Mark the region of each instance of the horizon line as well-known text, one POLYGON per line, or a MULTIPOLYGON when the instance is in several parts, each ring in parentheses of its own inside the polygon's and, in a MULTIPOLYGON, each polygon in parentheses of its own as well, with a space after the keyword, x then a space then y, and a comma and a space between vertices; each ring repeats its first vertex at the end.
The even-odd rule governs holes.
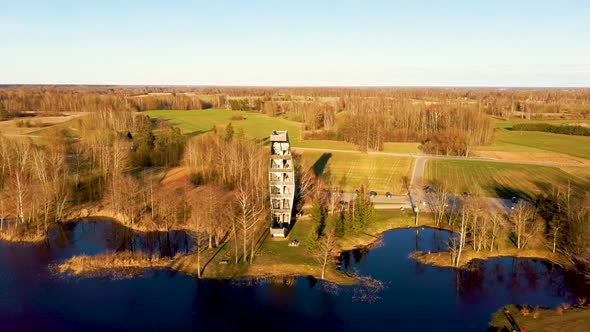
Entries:
POLYGON ((96 83, 0 83, 0 88, 13 87, 36 87, 34 86, 45 87, 51 86, 60 87, 81 87, 85 86, 90 87, 176 87, 199 88, 265 88, 269 89, 290 88, 308 88, 312 89, 331 88, 356 89, 405 89, 420 88, 443 89, 590 89, 590 86, 545 86, 541 85, 537 86, 516 85, 512 86, 506 85, 471 85, 398 85, 244 85, 206 84, 155 84, 151 83, 141 84, 96 83))

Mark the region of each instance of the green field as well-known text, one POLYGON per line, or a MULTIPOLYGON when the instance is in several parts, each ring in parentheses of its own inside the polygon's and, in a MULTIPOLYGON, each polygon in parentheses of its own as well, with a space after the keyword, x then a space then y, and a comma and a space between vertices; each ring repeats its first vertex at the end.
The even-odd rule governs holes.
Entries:
MULTIPOLYGON (((522 131, 513 131, 510 129, 515 123, 536 122, 532 121, 515 120, 513 121, 500 121, 496 123, 497 130, 495 143, 489 146, 482 147, 478 150, 485 151, 526 152, 552 152, 566 154, 576 157, 590 159, 590 137, 566 135, 540 132, 522 131)), ((537 121, 556 124, 574 123, 574 120, 558 120, 557 121, 537 121)), ((582 123, 588 123, 588 121, 576 121, 582 123)))
POLYGON ((454 160, 430 160, 426 162, 425 173, 425 180, 430 183, 435 181, 446 182, 455 192, 475 192, 480 188, 485 196, 509 198, 513 196, 530 197, 542 193, 548 193, 554 185, 566 185, 570 181, 573 188, 578 192, 584 192, 590 184, 587 175, 590 171, 588 168, 568 168, 568 172, 555 167, 489 162, 454 160))
POLYGON ((304 141, 301 137, 301 123, 275 117, 270 117, 264 114, 240 111, 213 109, 206 110, 180 111, 150 111, 144 112, 151 117, 168 120, 171 124, 180 128, 183 133, 195 135, 210 131, 216 126, 222 127, 231 122, 237 132, 240 127, 248 137, 260 139, 266 139, 273 130, 288 130, 290 139, 293 146, 313 148, 339 149, 342 150, 356 150, 355 146, 349 143, 337 141, 309 140, 304 141), (240 116, 245 117, 245 120, 233 120, 230 118, 240 116))
POLYGON ((339 184, 343 185, 343 190, 350 191, 357 189, 364 183, 368 184, 368 189, 383 194, 388 191, 395 193, 403 193, 402 184, 402 177, 406 176, 410 177, 413 164, 413 159, 408 157, 399 157, 354 153, 348 153, 305 151, 302 155, 302 163, 305 169, 313 169, 315 173, 327 179, 329 178, 333 184, 339 184))

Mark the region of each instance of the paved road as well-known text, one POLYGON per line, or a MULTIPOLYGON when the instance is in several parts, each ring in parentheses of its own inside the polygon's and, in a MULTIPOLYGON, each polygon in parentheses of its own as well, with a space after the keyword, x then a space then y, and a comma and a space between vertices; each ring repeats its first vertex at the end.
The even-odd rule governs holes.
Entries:
MULTIPOLYGON (((402 207, 407 208, 411 207, 409 199, 407 195, 393 195, 389 198, 385 196, 385 193, 379 193, 376 197, 371 198, 372 203, 373 202, 376 209, 398 209, 402 207)), ((340 200, 347 202, 352 200, 356 197, 355 193, 350 193, 346 192, 341 194, 340 200)))

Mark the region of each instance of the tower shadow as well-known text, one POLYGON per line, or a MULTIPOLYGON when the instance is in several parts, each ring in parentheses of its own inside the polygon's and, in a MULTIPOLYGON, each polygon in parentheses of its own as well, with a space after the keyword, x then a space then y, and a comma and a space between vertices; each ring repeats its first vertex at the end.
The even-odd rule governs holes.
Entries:
POLYGON ((331 153, 323 153, 316 161, 312 166, 312 169, 317 178, 318 177, 322 175, 323 175, 324 172, 327 164, 332 155, 331 153))

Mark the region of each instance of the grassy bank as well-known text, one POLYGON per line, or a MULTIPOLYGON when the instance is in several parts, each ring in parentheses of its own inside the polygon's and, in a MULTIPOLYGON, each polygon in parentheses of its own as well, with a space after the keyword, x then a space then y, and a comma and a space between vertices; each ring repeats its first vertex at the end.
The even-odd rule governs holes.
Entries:
POLYGON ((120 275, 128 273, 133 273, 148 268, 166 268, 170 266, 172 259, 166 258, 162 258, 154 256, 150 257, 143 253, 139 252, 133 252, 125 251, 123 252, 109 253, 100 255, 90 256, 76 256, 71 258, 60 264, 56 268, 61 273, 70 273, 74 275, 96 275, 111 274, 120 275))
POLYGON ((519 332, 523 327, 527 331, 590 331, 590 308, 586 307, 571 307, 563 305, 555 309, 532 308, 527 306, 523 306, 509 305, 498 310, 493 316, 490 325, 489 332, 502 331, 511 331, 517 327, 519 332))
MULTIPOLYGON (((310 232, 311 224, 310 220, 306 217, 298 219, 290 233, 288 239, 279 239, 266 236, 263 240, 253 262, 236 264, 233 260, 233 245, 229 243, 215 251, 204 252, 201 258, 201 265, 204 278, 229 279, 243 277, 271 277, 312 276, 319 279, 321 272, 320 265, 305 246, 304 242, 310 232), (288 247, 289 242, 296 239, 303 243, 298 247, 288 247)), ((349 250, 359 247, 369 246, 378 241, 383 232, 394 229, 414 227, 414 217, 410 211, 388 210, 377 210, 375 221, 358 234, 349 234, 337 240, 337 249, 334 253, 336 258, 341 251, 349 250)), ((172 264, 172 268, 191 275, 197 275, 196 254, 180 257, 172 264)), ((349 284, 354 283, 356 279, 338 270, 336 265, 332 265, 327 271, 326 279, 339 284, 349 284)), ((434 226, 432 218, 425 214, 421 219, 420 226, 434 226)))
MULTIPOLYGON (((249 263, 240 262, 235 264, 234 243, 226 243, 221 248, 204 251, 201 257, 201 269, 203 278, 230 279, 245 277, 253 277, 258 278, 275 277, 310 276, 320 279, 321 273, 321 268, 315 257, 307 249, 303 243, 309 233, 311 226, 310 220, 304 217, 297 220, 287 239, 273 238, 268 235, 268 231, 265 227, 262 241, 253 261, 249 263), (288 247, 289 242, 297 238, 302 244, 297 247, 288 247)), ((173 269, 195 276, 197 275, 197 254, 191 254, 176 259, 172 265, 173 269)), ((332 265, 326 272, 326 279, 339 284, 353 284, 355 279, 337 270, 336 266, 332 265)), ((241 255, 241 246, 239 249, 241 255)))
POLYGON ((20 243, 40 243, 46 239, 46 233, 42 232, 25 232, 11 226, 4 226, 5 228, 0 231, 0 240, 11 242, 20 243))

